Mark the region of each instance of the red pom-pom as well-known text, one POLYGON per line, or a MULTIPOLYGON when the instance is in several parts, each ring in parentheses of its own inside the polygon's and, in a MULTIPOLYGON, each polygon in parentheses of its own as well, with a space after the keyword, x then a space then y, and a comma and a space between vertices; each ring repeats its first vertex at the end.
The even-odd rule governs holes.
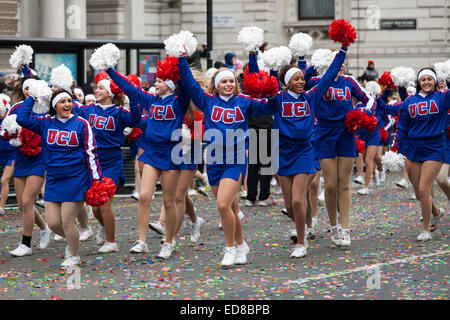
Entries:
POLYGON ((364 114, 360 126, 365 129, 369 132, 373 132, 377 127, 377 119, 375 115, 371 116, 367 115, 369 114, 364 114))
POLYGON ((112 179, 103 176, 102 181, 98 180, 94 180, 90 189, 86 193, 86 198, 85 200, 87 204, 93 207, 99 207, 105 204, 114 194, 116 190, 116 187, 112 179))
POLYGON ((358 153, 363 153, 365 149, 365 141, 358 139, 356 139, 356 145, 358 153))
POLYGON ((133 83, 136 86, 140 88, 142 88, 142 86, 141 81, 137 75, 133 74, 129 74, 127 77, 129 81, 133 83))
POLYGON ((450 137, 450 127, 447 127, 447 135, 449 139, 450 137))
POLYGON ((181 79, 178 64, 178 59, 174 57, 170 56, 167 56, 167 58, 162 60, 158 62, 158 67, 156 72, 156 76, 161 79, 165 81, 166 80, 172 80, 173 82, 177 82, 181 79))
POLYGON ((397 146, 393 146, 391 149, 392 152, 398 153, 399 150, 397 146))
POLYGON ((37 134, 31 131, 24 128, 22 128, 20 136, 20 140, 22 144, 19 148, 19 151, 23 154, 29 156, 37 156, 41 151, 41 137, 37 135, 37 134))
POLYGON ((380 78, 379 80, 379 84, 382 85, 392 88, 396 88, 396 87, 392 79, 391 74, 390 72, 384 72, 380 78))
POLYGON ((345 120, 345 123, 349 132, 354 133, 360 128, 361 121, 364 114, 361 111, 357 110, 352 110, 348 112, 348 113, 345 120))
POLYGON ((279 84, 277 78, 273 76, 268 76, 270 75, 266 72, 265 71, 262 75, 261 80, 261 97, 272 97, 276 96, 278 91, 279 91, 279 84))
POLYGON ((389 132, 385 130, 382 128, 380 128, 380 139, 381 141, 385 141, 387 140, 389 136, 389 132))
POLYGON ((102 72, 98 73, 95 77, 95 83, 97 84, 101 81, 106 78, 108 78, 109 75, 105 72, 102 72))
POLYGON ((330 39, 336 42, 340 42, 345 47, 347 47, 355 42, 357 38, 357 34, 354 27, 347 21, 343 19, 339 19, 341 20, 336 20, 330 25, 329 30, 330 39))
POLYGON ((258 73, 247 73, 245 74, 244 75, 244 82, 243 84, 245 93, 255 98, 259 98, 261 97, 260 88, 260 74, 258 73))
POLYGON ((279 89, 279 85, 278 81, 276 77, 270 76, 266 71, 261 71, 258 73, 249 73, 248 68, 244 72, 244 89, 245 93, 255 98, 268 97, 272 97, 276 95, 279 89))
POLYGON ((111 92, 115 95, 119 95, 123 93, 123 92, 120 88, 115 82, 111 80, 110 82, 110 86, 111 92))
POLYGON ((131 133, 128 136, 129 141, 130 141, 134 142, 138 140, 142 133, 142 130, 139 128, 133 128, 131 133))
POLYGON ((5 130, 2 136, 0 137, 4 140, 10 140, 18 138, 19 134, 18 132, 17 132, 13 134, 9 134, 8 131, 5 130))

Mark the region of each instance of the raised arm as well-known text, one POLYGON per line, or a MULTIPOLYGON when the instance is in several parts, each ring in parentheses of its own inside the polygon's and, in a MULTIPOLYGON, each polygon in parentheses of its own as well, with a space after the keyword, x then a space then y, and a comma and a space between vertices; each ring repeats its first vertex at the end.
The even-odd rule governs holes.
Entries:
POLYGON ((250 52, 249 55, 249 62, 248 66, 249 70, 249 73, 259 73, 259 69, 257 61, 257 57, 255 52, 250 52))
POLYGON ((402 104, 390 105, 386 104, 381 98, 378 98, 377 101, 377 107, 384 113, 388 115, 397 116, 399 113, 402 106, 402 104))
POLYGON ((185 56, 178 58, 179 62, 179 69, 183 88, 189 92, 189 96, 197 107, 203 112, 207 105, 207 99, 209 98, 205 93, 199 84, 194 78, 191 71, 188 63, 185 56))
POLYGON ((32 109, 35 103, 34 98, 30 96, 24 100, 22 106, 16 109, 17 117, 16 122, 21 126, 42 136, 45 120, 47 118, 39 117, 35 117, 33 114, 32 109))
POLYGON ((398 87, 398 91, 401 99, 401 101, 405 101, 408 97, 409 96, 407 92, 407 89, 404 87, 398 87))

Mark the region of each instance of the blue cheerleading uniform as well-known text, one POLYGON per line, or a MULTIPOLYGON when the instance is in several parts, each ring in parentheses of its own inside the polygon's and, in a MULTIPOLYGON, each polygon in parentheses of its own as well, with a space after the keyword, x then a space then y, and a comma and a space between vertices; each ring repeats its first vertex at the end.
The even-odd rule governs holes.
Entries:
POLYGON ((431 161, 448 162, 447 155, 446 139, 448 118, 448 112, 450 105, 450 91, 440 92, 435 91, 425 96, 419 93, 406 99, 401 108, 399 124, 404 127, 406 132, 405 141, 407 145, 406 156, 410 161, 420 162, 431 161))
POLYGON ((273 98, 269 99, 269 104, 274 112, 274 129, 278 129, 280 134, 279 145, 279 167, 278 174, 281 176, 290 176, 298 174, 312 174, 316 172, 316 166, 314 161, 316 158, 316 153, 313 147, 315 114, 317 105, 336 77, 345 59, 347 48, 342 47, 340 51, 323 77, 313 88, 308 91, 298 94, 291 92, 280 92, 273 98))
POLYGON ((245 95, 231 96, 225 99, 217 95, 212 95, 204 92, 203 90, 193 77, 187 61, 184 56, 179 59, 179 66, 182 84, 188 91, 193 103, 204 113, 205 125, 205 129, 204 140, 207 141, 207 167, 208 179, 211 186, 218 185, 222 179, 229 178, 238 181, 241 176, 244 182, 247 167, 246 146, 246 140, 249 130, 247 118, 249 116, 267 115, 272 113, 270 108, 266 99, 254 99, 245 95))
POLYGON ((92 105, 78 106, 74 105, 73 109, 74 113, 87 120, 91 126, 97 146, 97 154, 103 176, 111 178, 117 186, 124 184, 123 159, 121 147, 124 145, 124 137, 123 130, 127 127, 134 127, 141 120, 141 114, 137 105, 131 105, 130 111, 120 106, 113 105, 109 106, 103 106, 99 104, 90 104, 92 105))
MULTIPOLYGON (((3 170, 6 166, 8 166, 12 165, 15 160, 15 156, 17 148, 11 145, 8 140, 4 140, 0 138, 0 165, 3 170)), ((1 127, 3 120, 4 119, 0 119, 0 135, 2 135, 3 136, 1 127)))
POLYGON ((137 159, 147 164, 160 170, 180 170, 179 166, 183 159, 181 155, 181 147, 176 149, 180 143, 181 134, 182 122, 187 111, 190 102, 190 98, 180 83, 178 83, 179 91, 178 95, 173 94, 163 97, 153 95, 143 90, 136 86, 126 78, 111 68, 106 71, 111 78, 128 96, 131 103, 136 103, 148 111, 147 126, 145 133, 145 152, 137 159), (172 139, 173 134, 178 137, 172 139), (176 159, 181 160, 179 164, 176 159), (172 154, 173 150, 176 154, 172 154), (177 163, 173 162, 174 159, 177 163))
MULTIPOLYGON (((375 112, 376 103, 374 99, 361 87, 353 77, 347 76, 342 76, 337 78, 330 86, 323 96, 323 99, 317 99, 317 103, 315 107, 315 113, 318 122, 317 127, 317 151, 319 159, 325 159, 338 157, 357 157, 355 134, 348 131, 345 122, 346 117, 349 111, 354 110, 352 99, 353 96, 365 104, 371 112, 375 112)), ((314 77, 307 82, 305 90, 307 90, 317 85, 320 78, 314 77)))
POLYGON ((50 117, 35 117, 31 115, 34 102, 33 98, 29 96, 18 110, 17 122, 22 126, 42 136, 42 144, 46 146, 48 161, 44 200, 52 202, 73 202, 85 200, 86 192, 92 184, 93 180, 100 180, 102 176, 96 152, 95 138, 88 122, 81 117, 74 115, 70 118, 66 120, 60 120, 56 116, 50 117))
MULTIPOLYGON (((24 155, 18 148, 15 154, 15 160, 14 177, 20 178, 21 177, 25 177, 33 175, 43 177, 45 176, 46 166, 47 166, 46 159, 46 148, 42 143, 42 149, 40 153, 36 156, 32 156, 24 155)), ((8 115, 18 114, 23 104, 23 101, 17 103, 8 111, 8 115)), ((35 117, 38 115, 32 112, 31 112, 29 117, 35 117)))

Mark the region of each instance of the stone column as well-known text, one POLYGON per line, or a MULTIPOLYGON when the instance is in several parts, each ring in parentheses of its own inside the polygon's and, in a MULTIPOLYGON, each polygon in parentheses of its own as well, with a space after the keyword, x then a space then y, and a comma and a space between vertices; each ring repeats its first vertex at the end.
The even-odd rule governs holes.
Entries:
POLYGON ((46 38, 65 38, 65 1, 61 0, 40 0, 41 33, 41 37, 46 38))
POLYGON ((86 39, 87 35, 86 30, 87 21, 86 16, 86 0, 65 0, 65 4, 66 20, 65 25, 66 29, 66 37, 73 39, 86 39))

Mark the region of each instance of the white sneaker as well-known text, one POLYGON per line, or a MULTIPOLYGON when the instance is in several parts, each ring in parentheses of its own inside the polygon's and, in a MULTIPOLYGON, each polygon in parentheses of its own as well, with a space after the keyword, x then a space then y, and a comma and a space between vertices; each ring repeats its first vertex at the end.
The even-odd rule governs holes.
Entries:
POLYGON ((166 233, 166 229, 165 227, 161 225, 159 221, 157 221, 155 222, 149 223, 149 228, 154 231, 160 235, 165 235, 166 233))
POLYGON ((376 186, 380 186, 380 174, 379 170, 375 169, 375 173, 373 177, 374 178, 374 182, 376 186))
POLYGON ((417 200, 417 198, 414 192, 412 192, 410 196, 410 200, 417 200))
POLYGON ((131 196, 132 198, 138 201, 139 201, 139 196, 140 196, 138 192, 134 191, 131 196))
POLYGON ((206 222, 203 218, 199 217, 197 217, 197 221, 194 223, 191 222, 190 225, 191 229, 190 234, 190 238, 191 242, 195 243, 199 240, 201 233, 200 234, 201 228, 206 222))
POLYGON ((354 180, 355 183, 363 185, 364 183, 364 178, 360 176, 357 176, 354 180))
POLYGON ((331 227, 331 240, 335 245, 340 246, 341 244, 341 239, 340 230, 338 226, 334 227, 331 227))
POLYGON ((5 213, 5 212, 4 208, 1 208, 0 206, 0 215, 4 215, 5 213))
POLYGON ((405 179, 401 179, 401 180, 396 182, 396 186, 397 186, 401 188, 406 189, 408 188, 408 184, 406 180, 405 179))
POLYGON ((158 255, 159 258, 165 259, 169 258, 174 250, 175 247, 174 244, 172 244, 164 242, 161 247, 160 253, 158 255))
POLYGON ((380 183, 384 184, 383 183, 385 182, 386 178, 386 172, 384 168, 380 173, 379 178, 380 183))
POLYGON ((61 236, 60 236, 57 234, 55 234, 54 238, 55 242, 64 242, 65 240, 65 238, 61 236))
POLYGON ((45 208, 45 203, 43 199, 39 199, 35 201, 35 204, 40 207, 43 208, 45 208))
POLYGON ((351 239, 349 230, 345 229, 341 229, 340 231, 341 241, 341 246, 350 246, 351 244, 351 239))
POLYGON ((440 218, 443 217, 445 211, 444 209, 440 209, 440 212, 437 217, 433 216, 431 218, 431 224, 430 231, 433 232, 438 228, 440 222, 440 218))
POLYGON ((315 232, 314 228, 311 228, 307 227, 306 230, 306 235, 307 239, 311 239, 309 240, 315 239, 315 232))
POLYGON ((295 243, 296 243, 298 239, 297 236, 297 231, 296 229, 292 229, 289 233, 289 239, 293 241, 295 243))
POLYGON ((245 202, 245 206, 247 207, 251 207, 256 206, 256 202, 257 201, 253 202, 249 200, 246 200, 245 202))
POLYGON ((287 216, 288 214, 288 212, 286 208, 282 208, 284 209, 281 209, 281 213, 287 216))
POLYGON ((291 254, 291 258, 301 258, 306 256, 307 255, 307 251, 306 247, 300 244, 296 244, 298 245, 295 245, 294 249, 291 254))
POLYGON ((238 214, 238 217, 241 219, 239 220, 243 220, 245 216, 243 212, 240 210, 238 214))
POLYGON ((97 245, 103 245, 101 244, 105 243, 105 240, 106 236, 105 235, 105 231, 103 227, 101 227, 98 231, 96 235, 96 241, 97 245))
POLYGON ((368 188, 365 187, 360 189, 356 192, 360 195, 369 195, 369 188, 368 188))
POLYGON ((191 221, 190 217, 186 214, 184 216, 182 227, 182 229, 185 229, 189 227, 191 223, 191 221))
POLYGON ((66 259, 70 257, 69 247, 67 246, 66 245, 64 257, 66 259))
POLYGON ((275 200, 271 197, 269 196, 266 200, 258 201, 258 205, 261 206, 265 207, 270 206, 276 206, 277 204, 275 200))
POLYGON ((324 190, 322 190, 318 197, 318 200, 322 202, 326 200, 325 199, 324 190))
POLYGON ((40 241, 39 248, 42 250, 46 248, 47 248, 48 245, 50 240, 51 230, 50 230, 47 225, 46 229, 40 231, 40 241))
POLYGON ((144 242, 140 240, 139 240, 135 242, 133 246, 129 251, 131 253, 147 253, 149 252, 148 245, 144 242))
POLYGON ((92 207, 88 205, 87 207, 88 209, 88 218, 89 220, 94 219, 94 216, 92 207))
POLYGON ((282 190, 281 187, 278 186, 278 188, 277 186, 273 192, 274 194, 278 195, 282 194, 282 190))
POLYGON ((225 247, 224 250, 224 256, 221 262, 222 269, 223 268, 227 268, 231 267, 235 264, 236 254, 236 247, 225 247))
POLYGON ((113 242, 113 243, 106 241, 104 243, 100 249, 98 249, 98 253, 100 253, 104 254, 116 252, 119 250, 117 244, 118 243, 113 242))
POLYGON ((78 256, 69 256, 61 263, 61 267, 64 268, 68 268, 79 265, 80 263, 80 257, 78 256))
POLYGON ((12 255, 17 257, 21 257, 25 256, 32 255, 32 249, 23 244, 20 244, 16 249, 9 253, 12 255))
POLYGON ((236 246, 235 264, 238 265, 243 265, 247 263, 247 255, 249 252, 249 248, 246 242, 244 241, 245 242, 241 245, 236 246))
POLYGON ((189 189, 188 192, 188 194, 190 197, 195 196, 197 195, 197 191, 194 189, 189 189))
POLYGON ((425 230, 423 230, 418 236, 416 240, 419 241, 425 241, 423 242, 431 240, 432 238, 431 232, 429 232, 425 230))
POLYGON ((219 220, 219 229, 222 230, 222 225, 220 217, 219 220))
POLYGON ((270 185, 271 183, 271 186, 276 186, 277 184, 277 183, 276 179, 272 177, 271 181, 270 185))
POLYGON ((240 195, 241 199, 246 199, 247 197, 247 191, 243 190, 245 191, 242 191, 240 195))
POLYGON ((80 232, 79 241, 83 242, 88 240, 93 236, 93 232, 90 226, 86 229, 82 229, 80 232))

